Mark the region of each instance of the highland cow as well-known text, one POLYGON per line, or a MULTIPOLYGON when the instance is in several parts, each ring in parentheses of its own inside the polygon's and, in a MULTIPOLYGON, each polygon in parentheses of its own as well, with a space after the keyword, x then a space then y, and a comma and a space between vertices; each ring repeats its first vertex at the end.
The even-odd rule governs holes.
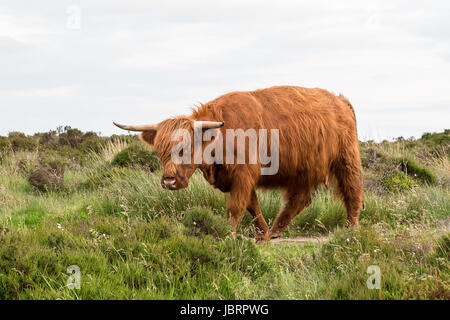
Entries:
MULTIPOLYGON (((163 166, 162 187, 173 190, 187 187, 189 179, 196 169, 200 169, 208 182, 223 192, 229 193, 226 212, 226 218, 235 230, 239 220, 246 209, 253 216, 258 240, 266 240, 280 236, 295 216, 311 203, 312 192, 324 183, 327 187, 332 179, 336 181, 338 192, 345 204, 348 225, 358 225, 358 218, 362 205, 363 193, 361 175, 361 168, 355 114, 351 103, 342 95, 337 96, 325 90, 316 88, 312 89, 292 86, 279 86, 248 92, 233 92, 224 95, 195 109, 191 115, 172 118, 153 125, 134 126, 116 125, 124 130, 141 131, 140 139, 154 148, 163 166), (271 152, 278 152, 278 171, 273 174, 261 174, 261 169, 266 166, 257 154, 255 163, 205 163, 174 163, 171 152, 181 142, 172 140, 172 133, 178 129, 188 130, 192 137, 198 124, 205 130, 213 129, 220 131, 225 146, 234 145, 234 156, 237 157, 236 137, 226 136, 226 129, 279 130, 278 145, 273 147, 273 138, 263 142, 258 135, 258 145, 266 143, 271 152), (277 216, 270 230, 260 210, 256 192, 257 188, 270 189, 276 188, 282 191, 286 202, 284 208, 277 216)), ((246 160, 252 156, 249 146, 250 141, 245 141, 246 160)), ((203 142, 202 149, 214 144, 217 139, 203 142)), ((194 157, 193 151, 189 156, 194 157)))

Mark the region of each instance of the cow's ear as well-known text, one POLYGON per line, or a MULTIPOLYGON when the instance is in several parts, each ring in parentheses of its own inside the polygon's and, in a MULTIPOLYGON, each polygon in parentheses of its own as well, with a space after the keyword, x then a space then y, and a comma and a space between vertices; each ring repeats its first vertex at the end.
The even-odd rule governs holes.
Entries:
POLYGON ((152 146, 154 145, 154 141, 157 131, 155 130, 146 130, 148 131, 143 131, 139 136, 140 140, 149 145, 152 146))

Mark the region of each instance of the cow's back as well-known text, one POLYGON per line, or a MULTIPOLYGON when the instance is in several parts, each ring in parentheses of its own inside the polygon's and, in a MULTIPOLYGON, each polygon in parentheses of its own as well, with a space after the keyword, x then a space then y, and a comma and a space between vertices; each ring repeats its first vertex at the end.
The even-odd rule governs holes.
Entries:
POLYGON ((280 161, 278 175, 261 177, 261 184, 275 185, 281 184, 288 179, 303 179, 308 185, 316 185, 325 179, 329 173, 330 167, 342 148, 342 136, 353 135, 352 131, 356 131, 353 111, 347 100, 322 89, 313 89, 290 86, 281 86, 248 92, 233 92, 220 97, 211 102, 211 107, 225 123, 225 129, 275 129, 279 129, 279 157, 280 161))

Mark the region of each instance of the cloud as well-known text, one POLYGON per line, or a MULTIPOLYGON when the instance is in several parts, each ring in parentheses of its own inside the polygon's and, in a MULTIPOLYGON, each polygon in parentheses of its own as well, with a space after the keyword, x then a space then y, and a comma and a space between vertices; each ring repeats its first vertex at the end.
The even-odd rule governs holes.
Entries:
POLYGON ((21 41, 17 40, 13 38, 4 36, 0 36, 0 53, 14 53, 19 52, 26 49, 27 45, 21 41))
POLYGON ((0 96, 4 102, 12 103, 18 101, 31 101, 39 103, 39 99, 45 102, 51 100, 61 100, 63 101, 69 98, 73 98, 76 94, 76 87, 72 86, 67 86, 65 87, 48 88, 34 89, 30 89, 4 90, 0 90, 0 96))
POLYGON ((155 69, 182 70, 194 65, 199 65, 209 61, 216 61, 218 57, 226 56, 251 41, 248 37, 235 38, 230 35, 222 34, 214 24, 208 23, 199 23, 193 25, 189 24, 185 25, 168 26, 165 30, 153 34, 152 39, 140 44, 136 52, 112 62, 111 67, 122 69, 155 69))
POLYGON ((281 84, 291 84, 309 87, 322 87, 337 93, 342 92, 351 100, 357 112, 360 135, 370 138, 371 133, 382 138, 400 135, 419 135, 424 131, 442 130, 442 119, 449 119, 450 63, 450 49, 447 38, 450 31, 449 4, 442 0, 424 8, 420 1, 379 1, 368 3, 357 1, 239 1, 213 2, 196 0, 159 2, 134 0, 123 2, 78 0, 76 4, 81 7, 81 30, 67 29, 67 4, 58 1, 46 0, 40 3, 18 0, 0 7, 0 84, 0 102, 3 116, 0 120, 0 135, 12 130, 20 130, 31 133, 37 130, 49 130, 62 123, 111 134, 118 131, 111 125, 111 120, 138 122, 142 119, 158 122, 169 116, 186 113, 197 102, 207 102, 228 91, 249 90, 281 84), (24 126, 23 115, 34 116, 24 126))

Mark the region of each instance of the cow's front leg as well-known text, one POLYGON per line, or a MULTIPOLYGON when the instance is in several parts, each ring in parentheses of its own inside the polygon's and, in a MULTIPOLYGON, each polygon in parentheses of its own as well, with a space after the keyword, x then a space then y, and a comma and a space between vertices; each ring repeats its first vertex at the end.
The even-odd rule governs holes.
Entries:
POLYGON ((248 187, 242 184, 241 185, 237 184, 238 185, 233 186, 230 192, 230 196, 227 203, 226 217, 232 228, 234 234, 235 234, 237 225, 242 215, 246 209, 250 199, 252 187, 248 186, 248 187))
POLYGON ((270 240, 270 238, 268 234, 268 226, 263 216, 259 206, 257 196, 255 190, 252 190, 250 200, 247 209, 253 217, 254 222, 256 230, 256 238, 257 242, 270 240))

